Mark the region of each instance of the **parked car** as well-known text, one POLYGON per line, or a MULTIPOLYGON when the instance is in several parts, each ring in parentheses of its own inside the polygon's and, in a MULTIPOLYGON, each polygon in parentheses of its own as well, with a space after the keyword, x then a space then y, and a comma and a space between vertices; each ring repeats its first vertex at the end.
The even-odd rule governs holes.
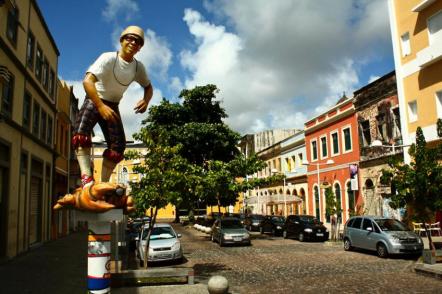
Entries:
POLYGON ((329 238, 329 233, 327 229, 322 222, 318 221, 316 217, 309 215, 289 215, 286 220, 283 231, 283 238, 297 238, 301 242, 308 240, 317 241, 327 241, 329 238))
POLYGON ((248 232, 241 223, 240 219, 233 217, 223 217, 215 221, 212 228, 211 237, 212 242, 218 242, 221 247, 227 244, 241 244, 250 245, 251 241, 250 236, 248 232))
POLYGON ((385 258, 390 254, 412 254, 421 255, 423 250, 423 242, 421 238, 412 231, 408 229, 406 225, 396 219, 373 216, 357 216, 349 219, 344 226, 343 241, 344 239, 344 250, 348 251, 355 247, 370 250, 376 251, 379 257, 385 258))
MULTIPOLYGON (((177 234, 174 230, 170 224, 162 223, 158 223, 154 225, 150 238, 148 257, 148 262, 164 261, 171 260, 175 260, 180 261, 183 257, 183 252, 180 240, 181 234, 177 234)), ((148 225, 144 225, 141 235, 141 240, 139 240, 137 248, 137 256, 140 261, 140 266, 143 266, 145 262, 144 253, 144 249, 146 245, 148 232, 148 225)))
POLYGON ((257 231, 259 230, 259 226, 261 222, 264 218, 265 217, 259 214, 250 214, 246 216, 244 220, 244 224, 245 228, 249 231, 257 231))
POLYGON ((278 235, 282 235, 283 230, 285 221, 285 217, 281 216, 265 216, 263 220, 261 222, 259 228, 259 230, 261 234, 266 233, 270 233, 275 236, 278 235))

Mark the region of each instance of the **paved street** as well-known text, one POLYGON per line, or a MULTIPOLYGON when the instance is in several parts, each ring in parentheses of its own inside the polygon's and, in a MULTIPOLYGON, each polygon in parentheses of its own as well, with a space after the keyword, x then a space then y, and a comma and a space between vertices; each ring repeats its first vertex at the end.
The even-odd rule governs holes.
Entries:
POLYGON ((411 258, 396 257, 387 259, 380 259, 374 253, 366 252, 345 252, 340 245, 330 245, 322 243, 301 243, 296 240, 286 240, 280 237, 263 236, 253 232, 253 245, 249 247, 221 247, 216 243, 212 243, 207 235, 192 228, 179 225, 174 225, 177 231, 183 235, 182 239, 185 255, 188 259, 184 266, 193 266, 195 270, 195 280, 206 284, 211 275, 220 274, 228 279, 233 293, 302 293, 323 291, 327 293, 440 293, 442 288, 442 281, 437 279, 415 274, 412 270, 415 260, 411 258))

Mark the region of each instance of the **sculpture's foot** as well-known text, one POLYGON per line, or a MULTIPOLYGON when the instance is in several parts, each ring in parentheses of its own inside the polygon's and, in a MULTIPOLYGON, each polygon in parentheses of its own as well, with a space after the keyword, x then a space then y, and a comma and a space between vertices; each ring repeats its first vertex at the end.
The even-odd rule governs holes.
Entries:
POLYGON ((125 187, 120 185, 109 183, 97 183, 83 189, 81 187, 76 189, 73 194, 67 194, 56 202, 53 208, 55 210, 63 208, 75 208, 75 209, 93 212, 105 212, 114 208, 122 208, 126 212, 131 212, 135 210, 133 200, 131 196, 125 196, 125 187))

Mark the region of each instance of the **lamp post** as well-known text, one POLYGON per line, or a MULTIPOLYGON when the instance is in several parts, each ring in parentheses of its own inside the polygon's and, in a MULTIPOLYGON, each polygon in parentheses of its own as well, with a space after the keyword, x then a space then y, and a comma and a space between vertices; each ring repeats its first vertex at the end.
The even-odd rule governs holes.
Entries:
POLYGON ((391 148, 393 153, 395 153, 395 150, 396 148, 409 147, 412 145, 410 144, 400 145, 396 145, 394 142, 390 145, 385 145, 379 140, 374 140, 371 144, 370 146, 373 147, 378 147, 391 148))
MULTIPOLYGON (((334 164, 334 161, 331 159, 330 159, 326 161, 328 162, 322 163, 310 163, 306 160, 305 159, 302 163, 302 165, 312 165, 316 166, 317 178, 318 190, 318 194, 319 198, 321 194, 320 179, 320 168, 319 170, 320 165, 330 165, 334 164)), ((319 219, 321 216, 321 210, 320 208, 319 219)), ((320 206, 320 202, 319 200, 319 204, 320 206)))

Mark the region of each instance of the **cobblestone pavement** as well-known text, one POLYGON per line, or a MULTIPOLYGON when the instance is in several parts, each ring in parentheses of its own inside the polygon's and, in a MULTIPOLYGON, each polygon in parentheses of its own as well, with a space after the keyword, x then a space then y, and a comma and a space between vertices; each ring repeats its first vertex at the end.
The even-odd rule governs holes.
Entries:
POLYGON ((178 224, 174 226, 178 232, 182 234, 182 243, 186 260, 183 265, 193 267, 195 271, 195 281, 207 284, 208 279, 213 275, 219 274, 224 276, 229 280, 231 293, 315 293, 319 291, 327 293, 442 293, 442 281, 434 278, 418 275, 413 272, 413 266, 416 260, 412 258, 396 257, 385 259, 378 258, 375 253, 359 251, 345 252, 342 247, 341 243, 336 244, 311 242, 301 243, 296 240, 286 239, 253 233, 252 246, 243 246, 221 247, 216 243, 211 242, 208 235, 200 232, 190 227, 184 227, 178 224))

